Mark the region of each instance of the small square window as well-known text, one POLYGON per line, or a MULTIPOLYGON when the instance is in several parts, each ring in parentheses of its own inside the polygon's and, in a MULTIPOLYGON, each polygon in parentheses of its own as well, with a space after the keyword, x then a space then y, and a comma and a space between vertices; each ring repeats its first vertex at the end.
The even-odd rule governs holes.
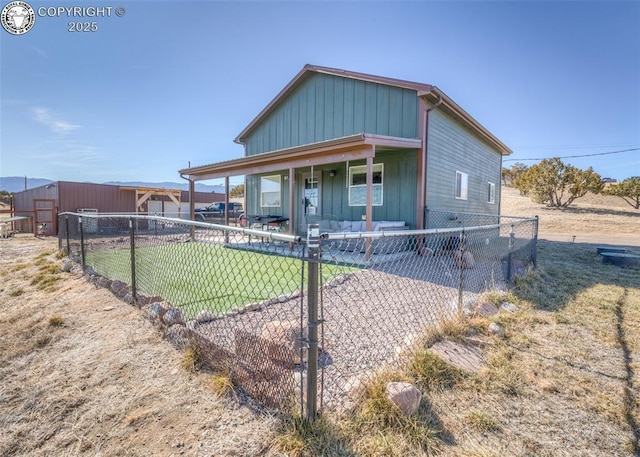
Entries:
POLYGON ((456 170, 455 187, 455 199, 468 200, 468 174, 456 170))

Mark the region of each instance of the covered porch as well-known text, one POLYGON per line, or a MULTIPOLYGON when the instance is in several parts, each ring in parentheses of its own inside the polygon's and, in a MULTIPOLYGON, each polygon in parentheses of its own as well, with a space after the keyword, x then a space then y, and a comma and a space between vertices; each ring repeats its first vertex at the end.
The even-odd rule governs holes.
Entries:
MULTIPOLYGON (((323 203, 322 176, 325 176, 325 197, 332 194, 331 188, 349 192, 349 198, 358 199, 356 204, 342 202, 352 217, 356 215, 361 222, 360 231, 373 231, 377 214, 382 216, 386 202, 382 202, 382 160, 388 161, 385 179, 390 183, 383 192, 394 198, 384 198, 391 202, 396 198, 396 203, 389 206, 391 212, 403 200, 404 214, 411 228, 424 229, 424 215, 426 180, 426 153, 421 140, 370 134, 359 134, 265 153, 246 156, 238 159, 180 170, 181 176, 189 181, 190 195, 194 194, 196 181, 224 178, 226 208, 229 200, 229 177, 247 175, 245 191, 247 219, 258 216, 272 216, 289 222, 282 225, 285 232, 293 235, 305 233, 307 223, 331 217, 328 201, 323 203), (403 160, 402 177, 394 166, 398 157, 403 160), (259 186, 271 186, 269 193, 259 186), (349 187, 357 180, 358 186, 349 187)), ((194 219, 194 206, 191 202, 190 213, 194 219)), ((229 224, 229 217, 225 214, 225 224, 229 224)))

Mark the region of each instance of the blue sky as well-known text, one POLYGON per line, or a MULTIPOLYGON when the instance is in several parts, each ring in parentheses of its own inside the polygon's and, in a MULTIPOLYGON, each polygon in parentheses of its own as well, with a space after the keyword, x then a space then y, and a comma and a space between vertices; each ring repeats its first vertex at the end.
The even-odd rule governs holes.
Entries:
POLYGON ((30 0, 32 7, 109 6, 126 8, 124 17, 75 18, 97 22, 97 32, 68 32, 69 17, 36 17, 36 24, 30 32, 16 37, 0 29, 0 174, 77 181, 180 181, 178 169, 241 157, 243 149, 232 140, 306 63, 435 84, 514 151, 506 165, 528 158, 593 154, 631 149, 636 151, 564 160, 581 168, 592 167, 603 176, 622 179, 640 172, 640 2, 430 2, 216 2, 212 1, 62 2, 30 0))

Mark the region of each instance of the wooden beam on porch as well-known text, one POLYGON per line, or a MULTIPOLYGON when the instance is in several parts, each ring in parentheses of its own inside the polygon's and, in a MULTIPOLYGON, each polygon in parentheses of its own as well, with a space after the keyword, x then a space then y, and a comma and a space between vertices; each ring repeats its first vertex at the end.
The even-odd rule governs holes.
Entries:
POLYGON ((295 168, 289 168, 289 228, 288 233, 292 235, 295 233, 295 186, 295 168))
MULTIPOLYGON (((372 147, 372 157, 367 157, 366 166, 366 215, 365 228, 367 232, 371 232, 373 229, 373 156, 375 156, 375 144, 372 147)), ((370 260, 372 253, 372 249, 371 238, 366 238, 365 243, 365 260, 370 260)))

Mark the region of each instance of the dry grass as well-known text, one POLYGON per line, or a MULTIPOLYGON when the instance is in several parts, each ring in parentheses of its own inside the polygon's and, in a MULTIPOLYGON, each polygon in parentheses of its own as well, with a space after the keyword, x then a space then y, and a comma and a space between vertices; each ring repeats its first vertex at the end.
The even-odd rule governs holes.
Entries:
MULTIPOLYGON (((497 304, 506 301, 518 304, 519 312, 501 313, 493 318, 450 322, 427 332, 423 339, 425 348, 442 339, 459 341, 482 340, 486 366, 476 374, 462 373, 425 350, 416 351, 404 371, 382 373, 368 386, 363 397, 349 415, 324 418, 328 441, 340 443, 341 453, 323 455, 409 455, 474 456, 532 455, 541 456, 617 456, 638 455, 640 380, 636 374, 640 368, 640 270, 603 265, 596 254, 595 245, 580 243, 581 238, 588 237, 595 242, 611 241, 640 246, 640 237, 637 233, 639 216, 608 200, 606 208, 581 206, 564 212, 544 209, 509 194, 502 210, 508 214, 536 214, 541 214, 541 237, 555 233, 575 243, 540 241, 539 270, 519 280, 510 292, 488 292, 482 299, 497 304), (411 380, 424 394, 419 414, 410 418, 402 417, 383 395, 385 382, 398 379, 411 380), (487 330, 492 321, 505 327, 505 339, 490 336, 487 330), (424 441, 416 439, 416 434, 426 437, 424 441)), ((286 455, 321 455, 326 448, 317 434, 309 441, 300 433, 297 442, 299 447, 286 455)), ((281 436, 290 436, 290 428, 281 436)))
POLYGON ((254 455, 266 452, 278 425, 276 419, 212 393, 210 374, 182 370, 182 357, 136 309, 117 300, 110 293, 87 282, 77 273, 59 273, 62 260, 58 258, 55 239, 19 235, 15 238, 0 240, 3 257, 3 273, 0 288, 0 420, 0 455, 33 457, 66 455, 109 456, 230 455, 254 455), (49 284, 47 291, 40 288, 42 281, 32 282, 41 273, 62 278, 49 284))

